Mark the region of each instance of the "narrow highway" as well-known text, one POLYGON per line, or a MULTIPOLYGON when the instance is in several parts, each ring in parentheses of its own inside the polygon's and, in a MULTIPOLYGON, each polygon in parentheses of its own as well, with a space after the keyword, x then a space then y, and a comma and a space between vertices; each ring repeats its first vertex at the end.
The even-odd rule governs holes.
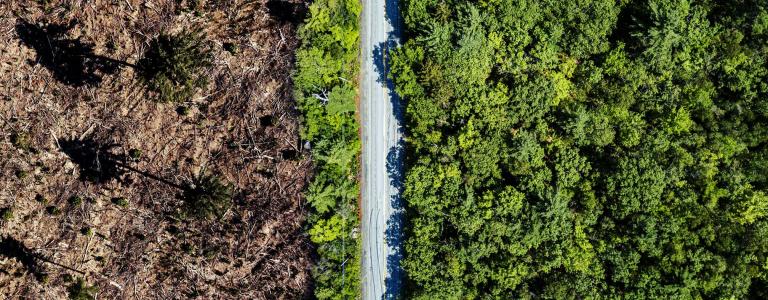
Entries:
POLYGON ((363 240, 362 267, 362 299, 397 299, 400 290, 401 274, 399 266, 400 256, 402 209, 399 196, 402 179, 402 112, 400 100, 395 96, 391 82, 387 77, 387 50, 398 45, 400 33, 400 19, 396 0, 363 0, 363 10, 361 20, 361 43, 360 114, 362 129, 362 208, 362 236, 363 240))

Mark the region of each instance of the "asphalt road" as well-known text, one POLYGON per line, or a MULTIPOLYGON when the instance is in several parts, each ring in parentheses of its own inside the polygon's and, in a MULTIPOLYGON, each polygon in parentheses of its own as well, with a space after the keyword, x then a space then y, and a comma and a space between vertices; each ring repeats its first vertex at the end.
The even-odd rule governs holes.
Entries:
POLYGON ((401 273, 399 267, 400 256, 402 213, 399 197, 401 188, 402 154, 402 111, 400 101, 392 91, 392 83, 387 78, 387 50, 399 44, 400 28, 400 19, 397 6, 397 0, 363 0, 363 10, 361 20, 361 43, 362 63, 360 83, 360 113, 362 129, 362 208, 362 234, 363 244, 362 267, 362 299, 396 299, 400 291, 401 273))

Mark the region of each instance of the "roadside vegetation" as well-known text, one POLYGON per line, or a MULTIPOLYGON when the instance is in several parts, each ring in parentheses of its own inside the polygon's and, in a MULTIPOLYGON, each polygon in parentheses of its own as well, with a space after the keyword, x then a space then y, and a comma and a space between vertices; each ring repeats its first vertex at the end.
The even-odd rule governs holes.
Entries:
POLYGON ((302 114, 302 137, 310 148, 315 170, 310 184, 305 194, 307 202, 312 209, 308 216, 308 231, 318 256, 313 272, 315 283, 315 296, 319 299, 354 299, 360 295, 360 262, 361 250, 357 202, 359 193, 359 185, 357 180, 360 145, 358 134, 359 126, 355 116, 356 104, 359 44, 358 19, 362 7, 358 0, 317 0, 309 8, 309 15, 304 24, 299 30, 301 45, 296 55, 297 72, 294 77, 295 95, 302 114))
POLYGON ((420 299, 534 298, 549 299, 597 298, 618 299, 766 299, 768 293, 768 64, 768 5, 759 1, 718 1, 648 0, 634 1, 402 0, 407 42, 392 56, 396 91, 406 100, 408 164, 404 195, 408 212, 403 267, 407 273, 409 297, 420 299))

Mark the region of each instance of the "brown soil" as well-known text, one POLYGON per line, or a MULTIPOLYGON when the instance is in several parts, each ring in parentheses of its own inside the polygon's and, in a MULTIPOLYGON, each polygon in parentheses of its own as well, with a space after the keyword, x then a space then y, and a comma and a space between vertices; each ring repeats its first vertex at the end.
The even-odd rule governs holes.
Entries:
POLYGON ((0 245, 0 298, 57 299, 66 297, 70 277, 82 277, 99 288, 99 299, 184 299, 196 296, 206 299, 295 299, 309 294, 311 261, 308 237, 302 232, 305 210, 301 196, 312 167, 298 137, 298 117, 290 86, 293 52, 297 46, 295 15, 284 16, 286 7, 302 11, 306 5, 263 0, 90 0, 5 0, 0 3, 0 208, 11 209, 13 217, 0 221, 0 234, 7 240, 19 240, 41 266, 39 271, 0 245), (66 33, 70 39, 93 45, 94 54, 132 64, 142 57, 150 39, 162 32, 174 32, 191 28, 201 28, 214 48, 214 64, 207 72, 209 86, 184 103, 157 103, 136 77, 132 68, 126 65, 113 74, 96 70, 92 75, 101 80, 80 85, 60 80, 52 69, 39 62, 40 53, 20 41, 17 28, 23 21, 35 26, 50 24, 74 24, 66 33), (183 184, 202 171, 219 174, 236 188, 233 204, 222 217, 211 221, 179 217, 182 204, 176 188, 132 171, 118 178, 95 183, 80 179, 79 169, 61 149, 60 140, 88 140, 111 146, 110 154, 125 155, 135 148, 143 155, 130 166, 168 181, 183 184), (28 137, 30 149, 19 146, 18 137, 28 137), (236 55, 225 50, 225 42, 237 45, 236 55), (126 208, 112 202, 121 196, 129 202, 126 208), (75 195, 83 198, 82 203, 74 205, 67 200, 75 195), (55 205, 62 213, 50 215, 45 208, 55 205), (94 235, 85 234, 84 228, 92 228, 94 235))

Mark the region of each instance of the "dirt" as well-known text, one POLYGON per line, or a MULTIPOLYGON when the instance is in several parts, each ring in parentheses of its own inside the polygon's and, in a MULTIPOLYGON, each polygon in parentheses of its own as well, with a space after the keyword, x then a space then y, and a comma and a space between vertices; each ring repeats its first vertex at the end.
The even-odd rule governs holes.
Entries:
POLYGON ((19 242, 12 247, 0 245, 0 298, 64 299, 75 278, 82 278, 98 288, 98 299, 190 299, 291 299, 307 297, 310 292, 311 245, 302 228, 306 211, 301 194, 310 176, 311 164, 299 138, 299 124, 290 82, 297 23, 306 9, 306 3, 258 0, 182 1, 170 0, 117 0, 19 1, 9 0, 0 2, 0 209, 7 213, 0 223, 2 240, 19 242), (213 49, 213 66, 205 71, 209 84, 183 103, 157 103, 130 67, 140 59, 151 39, 163 32, 175 33, 185 29, 201 29, 213 49), (67 41, 77 41, 97 56, 121 62, 119 69, 87 68, 85 80, 60 71, 62 58, 20 40, 20 23, 35 29, 62 23, 67 41), (233 203, 222 216, 210 220, 184 217, 179 191, 173 184, 185 184, 201 172, 216 174, 234 186, 233 203), (62 149, 62 142, 89 141, 100 145, 111 155, 134 156, 129 167, 142 172, 128 171, 109 178, 85 181, 77 164, 62 149))

